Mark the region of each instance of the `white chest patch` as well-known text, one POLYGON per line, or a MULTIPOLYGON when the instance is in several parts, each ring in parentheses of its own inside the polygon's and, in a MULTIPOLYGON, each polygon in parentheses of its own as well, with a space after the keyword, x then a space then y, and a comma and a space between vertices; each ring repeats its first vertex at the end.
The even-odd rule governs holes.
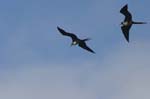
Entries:
POLYGON ((78 43, 75 41, 74 40, 73 45, 76 45, 78 43))
POLYGON ((128 25, 128 22, 124 22, 123 25, 126 26, 128 25))

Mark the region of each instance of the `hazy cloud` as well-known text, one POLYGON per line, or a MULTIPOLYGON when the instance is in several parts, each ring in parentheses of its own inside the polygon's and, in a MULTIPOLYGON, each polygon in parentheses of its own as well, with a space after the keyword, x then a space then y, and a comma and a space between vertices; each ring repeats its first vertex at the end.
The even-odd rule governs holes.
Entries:
POLYGON ((91 62, 81 63, 76 66, 76 64, 50 64, 52 63, 46 64, 25 64, 19 68, 11 70, 5 70, 1 72, 0 89, 0 98, 5 99, 33 99, 61 99, 97 99, 101 98, 110 99, 121 99, 119 98, 126 99, 150 99, 149 91, 150 93, 150 85, 149 87, 150 80, 149 76, 150 64, 149 60, 150 58, 149 52, 150 46, 144 42, 139 43, 134 43, 129 46, 123 47, 119 49, 115 52, 109 56, 107 56, 103 63, 98 62, 98 63, 91 62))

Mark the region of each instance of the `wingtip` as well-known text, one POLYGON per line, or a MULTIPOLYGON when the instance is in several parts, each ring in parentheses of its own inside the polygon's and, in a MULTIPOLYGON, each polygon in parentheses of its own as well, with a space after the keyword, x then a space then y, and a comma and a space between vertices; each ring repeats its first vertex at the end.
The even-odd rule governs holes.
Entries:
POLYGON ((94 54, 96 54, 96 52, 92 50, 91 52, 94 54))
POLYGON ((128 4, 127 4, 123 7, 126 9, 128 9, 128 4))
POLYGON ((61 32, 62 31, 64 30, 58 26, 57 25, 57 30, 61 32))
POLYGON ((120 13, 124 13, 124 11, 128 9, 128 4, 125 5, 121 8, 120 13))
POLYGON ((58 25, 57 27, 58 31, 60 28, 58 25))
POLYGON ((96 54, 94 51, 93 54, 96 54))
POLYGON ((93 54, 97 54, 93 51, 89 51, 93 54))
POLYGON ((129 43, 129 39, 127 39, 128 44, 129 43))

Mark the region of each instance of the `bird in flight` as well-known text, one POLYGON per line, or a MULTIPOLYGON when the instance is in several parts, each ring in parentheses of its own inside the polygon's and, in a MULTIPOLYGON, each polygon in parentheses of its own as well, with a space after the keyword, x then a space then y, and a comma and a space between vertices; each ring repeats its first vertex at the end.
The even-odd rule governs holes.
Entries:
POLYGON ((121 22, 121 29, 124 35, 125 39, 129 42, 129 31, 132 25, 135 24, 146 24, 146 22, 135 22, 132 20, 132 16, 130 12, 128 10, 128 5, 126 4, 122 9, 121 7, 120 13, 124 15, 125 17, 125 18, 123 22, 121 22))
POLYGON ((77 45, 82 48, 90 52, 95 53, 94 51, 87 46, 85 42, 91 39, 88 38, 84 39, 79 39, 75 34, 67 32, 61 28, 59 27, 57 27, 58 30, 62 35, 71 37, 72 41, 71 46, 76 45, 77 45))

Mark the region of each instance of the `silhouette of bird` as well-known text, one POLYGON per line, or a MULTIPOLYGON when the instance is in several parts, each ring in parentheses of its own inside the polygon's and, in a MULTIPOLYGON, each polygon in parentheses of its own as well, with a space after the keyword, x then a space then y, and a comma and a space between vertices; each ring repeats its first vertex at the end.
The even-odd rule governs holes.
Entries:
POLYGON ((122 26, 121 27, 122 33, 123 31, 124 36, 129 43, 129 31, 132 25, 135 24, 146 24, 146 22, 135 22, 132 20, 132 16, 130 12, 128 10, 128 5, 126 4, 122 9, 121 7, 120 13, 122 13, 125 17, 124 21, 122 22, 121 23, 122 26))
POLYGON ((87 46, 85 42, 91 39, 88 38, 84 39, 82 39, 82 40, 78 38, 75 34, 66 32, 66 31, 59 27, 57 27, 58 30, 62 35, 71 37, 72 41, 71 46, 76 45, 77 45, 86 50, 90 52, 95 53, 94 51, 87 46))

